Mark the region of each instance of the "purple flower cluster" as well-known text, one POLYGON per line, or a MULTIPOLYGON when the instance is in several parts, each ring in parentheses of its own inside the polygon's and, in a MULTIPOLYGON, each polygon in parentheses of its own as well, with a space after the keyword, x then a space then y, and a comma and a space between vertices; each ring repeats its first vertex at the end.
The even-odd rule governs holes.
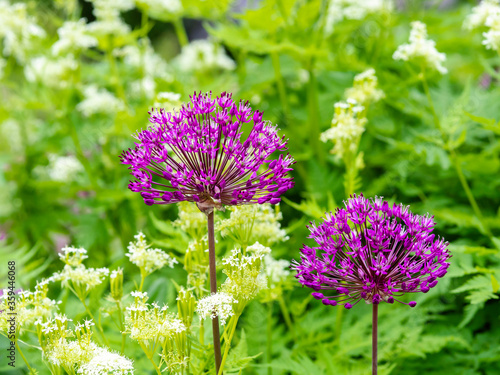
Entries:
MULTIPOLYGON (((445 275, 449 266, 448 260, 451 256, 447 250, 448 243, 432 234, 435 223, 433 217, 416 215, 410 212, 407 205, 395 204, 391 208, 388 202, 376 197, 370 200, 361 195, 354 195, 344 203, 346 208, 338 208, 334 214, 327 214, 324 222, 319 225, 312 223, 308 228, 312 234, 308 237, 317 241, 318 247, 303 246, 300 262, 294 261, 292 266, 297 272, 296 276, 300 283, 315 290, 313 297, 321 300, 326 305, 344 305, 348 310, 363 299, 368 303, 378 304, 382 301, 393 303, 397 297, 407 293, 421 292, 426 293, 438 283, 438 279, 445 275)), ((412 301, 407 304, 413 308, 417 303, 412 301)))
POLYGON ((295 160, 289 155, 280 154, 278 158, 271 159, 273 152, 286 150, 286 140, 277 134, 277 127, 262 119, 262 112, 252 110, 248 102, 234 102, 231 94, 225 92, 214 99, 208 94, 195 94, 190 98, 190 102, 182 106, 178 112, 169 113, 162 109, 150 112, 150 122, 154 125, 136 134, 136 147, 123 152, 120 162, 130 166, 131 174, 137 179, 130 182, 129 187, 133 192, 139 192, 147 205, 164 204, 186 201, 197 202, 199 206, 220 208, 224 205, 278 203, 282 194, 293 186, 293 179, 287 175, 295 160), (244 131, 247 135, 246 139, 242 139, 244 131), (243 129, 246 124, 250 125, 247 130, 243 129))

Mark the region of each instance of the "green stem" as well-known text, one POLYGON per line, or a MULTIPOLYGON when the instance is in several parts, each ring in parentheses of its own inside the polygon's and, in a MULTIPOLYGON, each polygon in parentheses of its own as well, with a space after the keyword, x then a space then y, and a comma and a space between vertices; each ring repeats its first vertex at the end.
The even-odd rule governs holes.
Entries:
POLYGON ((126 340, 126 335, 124 332, 125 330, 123 322, 122 311, 121 303, 120 302, 116 302, 118 309, 119 319, 120 329, 122 334, 121 351, 120 351, 123 356, 125 348, 126 340))
POLYGON ((183 23, 182 18, 176 18, 173 22, 173 23, 177 37, 179 41, 179 44, 183 47, 189 44, 189 40, 183 23))
POLYGON ((142 271, 142 268, 141 271, 141 280, 139 288, 139 291, 142 292, 142 290, 144 283, 146 277, 145 272, 142 271))
POLYGON ((89 308, 85 302, 84 299, 79 297, 80 300, 85 308, 86 312, 87 312, 98 329, 105 345, 109 347, 109 343, 104 333, 104 331, 99 321, 96 320, 93 315, 89 308))
POLYGON ((33 370, 33 369, 29 364, 20 347, 18 344, 18 340, 15 340, 15 345, 18 351, 26 365, 28 369, 30 374, 35 372, 33 370))
POLYGON ((311 61, 308 71, 309 75, 309 79, 307 89, 307 102, 309 119, 310 139, 310 143, 309 147, 315 152, 315 156, 322 166, 325 160, 324 154, 321 149, 319 142, 320 129, 319 124, 320 120, 319 113, 319 107, 317 95, 317 88, 316 79, 313 68, 315 62, 311 61))
POLYGON ((286 324, 294 339, 295 341, 295 329, 291 319, 289 311, 283 298, 283 296, 278 297, 278 302, 284 318, 286 324))
MULTIPOLYGON (((271 363, 272 359, 272 321, 273 307, 273 303, 269 301, 268 306, 267 328, 267 361, 268 365, 271 363)), ((272 375, 272 368, 268 367, 267 375, 272 375)))
POLYGON ((274 69, 276 82, 277 82, 278 90, 279 95, 284 116, 287 123, 290 119, 289 115, 290 113, 287 96, 286 89, 281 71, 279 58, 279 54, 276 52, 271 53, 272 64, 274 69))
POLYGON ((139 343, 146 356, 150 361, 153 365, 158 375, 162 375, 160 370, 153 360, 154 350, 153 353, 149 353, 149 351, 147 350, 142 342, 139 343))
POLYGON ((227 334, 227 330, 224 331, 225 343, 225 348, 224 353, 220 367, 217 373, 218 375, 222 375, 223 374, 223 370, 229 351, 231 344, 236 328, 239 317, 239 315, 234 315, 231 319, 231 331, 228 339, 227 334))
POLYGON ((342 329, 342 323, 344 311, 344 308, 340 306, 337 309, 337 313, 335 327, 335 339, 339 345, 340 342, 340 338, 342 329))

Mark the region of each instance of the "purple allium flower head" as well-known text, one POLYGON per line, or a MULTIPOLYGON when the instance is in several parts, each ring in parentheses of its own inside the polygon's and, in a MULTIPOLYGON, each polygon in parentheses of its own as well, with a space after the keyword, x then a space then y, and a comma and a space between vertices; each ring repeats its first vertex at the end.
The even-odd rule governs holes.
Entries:
MULTIPOLYGON (((312 223, 308 228, 311 233, 310 237, 318 243, 317 247, 304 246, 301 251, 301 262, 293 261, 292 266, 297 272, 296 277, 301 284, 314 289, 312 296, 327 305, 342 305, 349 309, 363 299, 368 303, 379 304, 382 300, 389 303, 400 302, 396 298, 406 293, 427 292, 438 283, 438 279, 445 275, 449 266, 448 260, 451 256, 447 248, 448 243, 432 234, 435 223, 433 217, 416 215, 410 212, 407 205, 395 204, 391 208, 388 202, 376 197, 370 200, 361 195, 354 195, 344 203, 346 208, 338 208, 334 214, 327 214, 325 220, 319 225, 312 223)), ((413 301, 406 304, 412 307, 417 303, 413 301)))
POLYGON ((137 179, 130 182, 129 187, 133 192, 140 192, 146 204, 164 204, 186 201, 196 202, 200 208, 220 208, 226 205, 260 203, 278 203, 282 194, 293 186, 293 179, 287 175, 295 160, 289 155, 272 155, 276 151, 285 151, 287 142, 284 137, 278 137, 277 127, 262 119, 262 112, 252 110, 247 101, 234 102, 231 93, 224 93, 214 99, 208 94, 196 93, 190 98, 190 102, 182 106, 178 112, 166 112, 162 109, 150 111, 150 122, 154 125, 136 134, 136 147, 122 152, 121 162, 130 166, 131 174, 137 179))

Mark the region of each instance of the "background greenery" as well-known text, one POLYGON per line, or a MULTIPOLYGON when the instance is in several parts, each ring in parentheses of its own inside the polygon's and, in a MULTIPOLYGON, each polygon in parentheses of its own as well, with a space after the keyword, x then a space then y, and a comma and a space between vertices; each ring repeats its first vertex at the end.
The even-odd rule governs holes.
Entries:
MULTIPOLYGON (((289 139, 289 152, 298 160, 293 173, 297 185, 286 194, 281 209, 291 239, 273 248, 274 256, 297 259, 308 234, 305 224, 339 205, 345 197, 343 164, 328 152, 332 145, 320 143, 319 134, 330 126, 334 103, 342 99, 354 76, 372 66, 387 97, 370 108, 367 127, 360 144, 365 163, 357 191, 410 205, 414 212, 435 214, 438 234, 449 240, 453 256, 448 275, 429 293, 416 296, 417 308, 382 304, 380 311, 380 364, 384 374, 496 374, 500 372, 499 280, 500 220, 500 149, 498 52, 484 49, 480 32, 461 28, 475 1, 462 1, 443 8, 432 2, 410 1, 393 11, 337 23, 331 35, 324 35, 327 1, 271 0, 235 5, 228 1, 182 1, 183 10, 180 14, 155 16, 137 7, 121 15, 134 31, 123 37, 114 37, 78 54, 79 65, 63 88, 25 79, 25 62, 8 55, 0 85, 0 226, 2 233, 0 263, 6 273, 8 260, 17 260, 17 286, 31 288, 35 280, 61 269, 56 250, 67 243, 89 250, 88 266, 125 267, 126 284, 131 289, 137 272, 124 257, 127 245, 137 231, 144 230, 149 239, 180 256, 183 250, 172 244, 175 236, 162 224, 177 218, 176 206, 145 206, 140 196, 127 190, 128 170, 117 159, 122 150, 133 145, 132 133, 147 126, 147 114, 158 92, 180 92, 182 102, 195 91, 232 91, 235 97, 250 100, 253 107, 264 111, 264 118, 278 124, 289 139), (398 45, 407 42, 410 21, 424 21, 438 50, 447 54, 448 74, 428 76, 431 95, 443 132, 438 132, 418 69, 391 58, 398 45), (236 63, 234 69, 205 66, 186 73, 176 59, 183 42, 182 19, 189 39, 199 35, 202 26, 236 63), (170 79, 154 76, 155 92, 136 93, 130 83, 148 74, 113 54, 113 50, 127 45, 138 46, 140 38, 150 38, 156 54, 164 60, 170 79), (122 98, 126 107, 112 114, 97 114, 87 117, 77 110, 84 84, 95 84, 122 98), (49 154, 76 156, 85 169, 66 181, 53 181, 42 172, 49 164, 49 154)), ((246 337, 239 349, 252 356, 267 351, 263 328, 272 320, 273 358, 270 363, 262 354, 243 370, 245 374, 296 374, 368 374, 370 356, 371 308, 361 305, 343 315, 341 337, 334 336, 338 309, 323 306, 297 284, 283 295, 294 325, 288 327, 277 303, 269 316, 268 307, 256 302, 250 305, 240 321, 246 337)), ((48 34, 35 45, 29 56, 45 55, 57 38, 56 30, 65 20, 94 19, 91 3, 30 1, 26 8, 48 34)), ((174 303, 174 289, 168 278, 182 284, 186 274, 179 268, 162 270, 151 276, 146 287, 153 299, 174 303)), ((10 371, 2 362, 0 372, 19 375, 23 370, 10 371)), ((39 351, 26 348, 35 365, 39 351)))

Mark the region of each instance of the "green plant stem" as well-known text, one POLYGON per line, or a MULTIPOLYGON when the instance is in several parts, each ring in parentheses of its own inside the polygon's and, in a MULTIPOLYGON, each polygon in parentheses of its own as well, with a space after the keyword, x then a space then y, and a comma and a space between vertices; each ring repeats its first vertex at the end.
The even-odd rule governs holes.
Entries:
MULTIPOLYGON (((270 364, 272 360, 272 323, 273 303, 269 301, 268 306, 267 328, 267 363, 270 364)), ((272 375, 272 368, 268 367, 267 373, 268 375, 272 375)))
POLYGON ((144 272, 143 272, 141 268, 141 280, 139 288, 139 291, 142 292, 142 290, 146 276, 144 272))
POLYGON ((182 18, 176 18, 173 22, 173 23, 178 40, 180 45, 183 47, 189 44, 189 40, 183 23, 182 18))
POLYGON ((121 351, 120 351, 123 356, 125 348, 126 340, 126 334, 123 332, 125 331, 123 322, 122 311, 121 303, 120 302, 116 302, 118 309, 119 317, 119 321, 121 333, 122 334, 121 351))
POLYGON ((291 319, 289 311, 283 298, 283 296, 278 297, 278 302, 284 318, 286 324, 294 339, 295 341, 295 329, 291 319))
MULTIPOLYGON (((474 196, 461 167, 458 155, 454 149, 450 148, 448 151, 452 160, 454 166, 463 189, 472 208, 475 214, 482 226, 488 236, 492 238, 492 234, 487 224, 486 224, 480 208, 474 196)), ((430 109, 431 110, 436 128, 440 131, 443 143, 446 143, 446 136, 441 126, 440 121, 434 106, 432 97, 430 93, 429 87, 427 82, 425 69, 423 66, 422 71, 422 81, 425 93, 427 97, 430 109)))
POLYGON ((109 343, 105 335, 102 327, 99 321, 96 321, 96 320, 93 315, 86 303, 85 304, 84 298, 79 298, 85 308, 86 312, 87 312, 98 329, 98 330, 100 333, 104 343, 109 347, 109 343))
POLYGON ((342 323, 344 312, 344 308, 341 306, 339 306, 337 310, 335 326, 335 339, 339 345, 340 342, 340 338, 342 329, 342 323))
MULTIPOLYGON (((208 236, 209 254, 210 287, 211 293, 217 293, 216 266, 215 244, 214 221, 214 213, 212 209, 207 215, 208 236)), ((221 365, 221 351, 220 338, 219 323, 218 316, 212 319, 213 340, 214 348, 214 352, 216 371, 217 374, 222 374, 221 365)))
POLYGON ((378 304, 372 304, 373 308, 372 317, 372 375, 377 375, 378 359, 377 361, 378 355, 378 304))
POLYGON ((222 375, 223 374, 223 370, 231 345, 232 339, 233 339, 237 324, 239 317, 239 315, 234 315, 231 319, 230 323, 231 329, 229 337, 227 337, 227 330, 224 331, 225 344, 225 348, 224 353, 220 367, 217 373, 218 375, 222 375))
POLYGON ((17 349, 17 350, 21 356, 26 365, 28 369, 30 374, 35 372, 33 370, 33 369, 29 364, 20 347, 18 344, 18 340, 16 338, 15 343, 15 345, 17 349))
POLYGON ((314 63, 311 61, 308 71, 309 75, 309 79, 307 87, 307 102, 309 121, 310 136, 309 147, 313 149, 315 153, 315 156, 321 165, 323 165, 325 161, 324 153, 322 151, 320 147, 319 140, 320 130, 319 124, 320 120, 319 113, 319 106, 317 94, 317 87, 315 74, 313 68, 314 63))
POLYGON ((277 83, 279 96, 280 98, 282 108, 286 122, 288 122, 290 118, 290 111, 287 96, 286 88, 283 77, 281 73, 280 61, 279 60, 279 54, 276 52, 272 52, 271 55, 272 64, 274 69, 275 77, 277 83))
POLYGON ((147 350, 142 342, 139 343, 146 356, 150 361, 153 365, 158 375, 162 375, 160 370, 156 364, 153 359, 154 351, 151 353, 147 350))

